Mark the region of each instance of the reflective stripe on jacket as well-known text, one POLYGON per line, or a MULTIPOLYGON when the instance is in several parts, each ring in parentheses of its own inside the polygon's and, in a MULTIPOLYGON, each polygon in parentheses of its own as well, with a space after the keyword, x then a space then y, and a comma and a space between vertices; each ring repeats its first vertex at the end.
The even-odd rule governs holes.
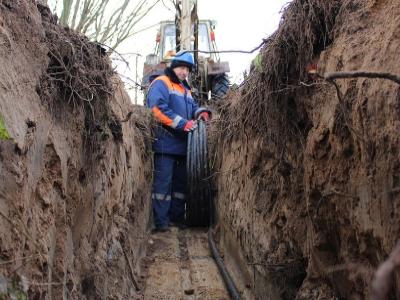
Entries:
POLYGON ((190 92, 190 88, 182 83, 174 83, 168 76, 164 75, 156 78, 151 85, 147 97, 147 104, 156 119, 163 126, 158 126, 155 137, 156 139, 153 145, 153 150, 157 153, 161 153, 181 155, 186 155, 187 139, 187 133, 183 131, 188 120, 194 119, 195 114, 198 109, 198 105, 192 97, 190 92))

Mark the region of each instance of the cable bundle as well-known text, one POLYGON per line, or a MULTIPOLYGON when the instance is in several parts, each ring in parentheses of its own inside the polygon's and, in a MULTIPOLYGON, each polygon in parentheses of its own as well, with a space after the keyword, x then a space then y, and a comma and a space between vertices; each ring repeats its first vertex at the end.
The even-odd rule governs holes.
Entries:
POLYGON ((212 221, 213 208, 210 183, 210 171, 208 157, 206 123, 200 120, 196 129, 190 132, 188 136, 187 157, 187 169, 188 185, 189 189, 186 213, 187 224, 190 226, 198 226, 205 227, 210 225, 212 221))

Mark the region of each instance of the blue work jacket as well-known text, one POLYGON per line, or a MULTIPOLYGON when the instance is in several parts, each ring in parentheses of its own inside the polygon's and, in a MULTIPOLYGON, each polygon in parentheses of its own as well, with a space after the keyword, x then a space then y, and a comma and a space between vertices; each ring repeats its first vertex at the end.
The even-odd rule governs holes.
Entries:
MULTIPOLYGON (((160 125, 156 129, 155 140, 153 144, 153 151, 157 153, 173 154, 178 155, 186 155, 187 151, 187 132, 183 131, 188 120, 196 119, 197 115, 196 112, 200 111, 198 105, 191 95, 190 88, 186 81, 180 82, 177 80, 172 80, 171 76, 163 75, 158 77, 152 82, 147 95, 147 106, 151 109, 154 116, 160 125)), ((169 70, 169 74, 174 71, 169 70)))

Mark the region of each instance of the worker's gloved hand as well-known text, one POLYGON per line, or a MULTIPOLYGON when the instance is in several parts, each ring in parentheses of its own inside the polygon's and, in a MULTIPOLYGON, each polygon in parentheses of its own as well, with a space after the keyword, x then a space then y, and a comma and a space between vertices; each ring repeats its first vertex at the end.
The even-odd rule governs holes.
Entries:
POLYGON ((183 130, 186 132, 188 132, 194 130, 196 127, 197 129, 197 121, 193 120, 189 120, 186 124, 183 130))
POLYGON ((198 116, 198 120, 202 120, 206 122, 208 122, 210 120, 210 116, 209 112, 203 112, 198 116))

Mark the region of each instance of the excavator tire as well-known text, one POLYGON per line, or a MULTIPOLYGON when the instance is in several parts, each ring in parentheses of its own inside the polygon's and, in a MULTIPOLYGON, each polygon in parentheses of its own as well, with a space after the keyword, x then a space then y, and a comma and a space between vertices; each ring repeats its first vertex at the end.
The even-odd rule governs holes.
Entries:
POLYGON ((228 76, 226 73, 222 73, 215 76, 212 80, 212 87, 211 91, 212 95, 212 98, 219 99, 223 97, 227 94, 229 87, 229 81, 228 76))

